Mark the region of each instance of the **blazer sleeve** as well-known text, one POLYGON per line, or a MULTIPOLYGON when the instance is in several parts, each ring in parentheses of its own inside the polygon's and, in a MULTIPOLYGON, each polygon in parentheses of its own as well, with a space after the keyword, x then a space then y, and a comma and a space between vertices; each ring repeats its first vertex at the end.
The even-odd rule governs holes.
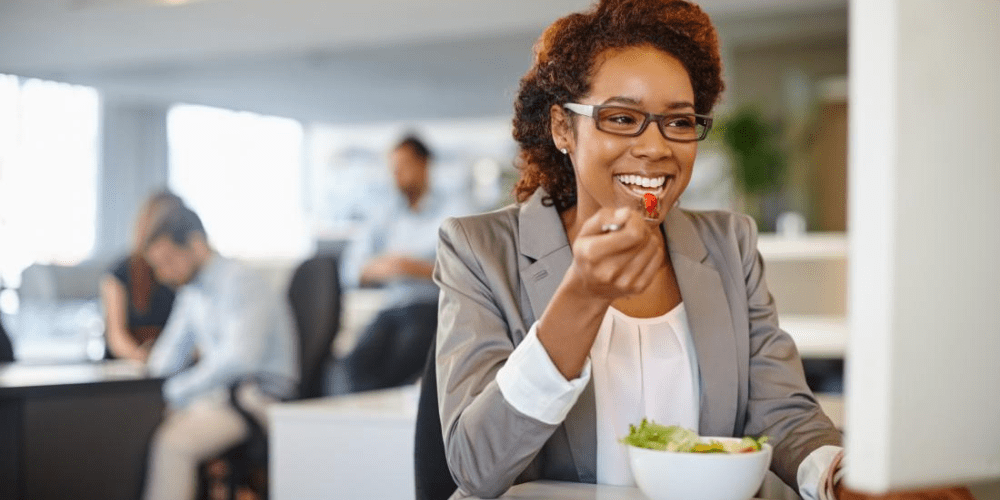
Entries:
POLYGON ((764 279, 764 264, 757 247, 757 230, 753 220, 742 215, 737 231, 746 286, 749 324, 749 387, 745 435, 768 435, 774 451, 771 469, 784 481, 798 491, 797 472, 800 463, 814 450, 824 445, 841 445, 841 436, 831 421, 823 412, 806 383, 801 359, 793 340, 788 333, 779 328, 775 304, 764 279))
MULTIPOLYGON (((496 382, 496 374, 514 350, 510 329, 497 299, 498 295, 511 296, 517 294, 516 287, 488 277, 459 219, 448 219, 441 225, 434 278, 440 289, 436 355, 439 407, 447 461, 454 480, 464 493, 493 499, 504 493, 528 466, 558 426, 542 422, 519 412, 506 401, 496 382)), ((505 267, 513 264, 499 261, 503 252, 493 248, 481 252, 490 259, 489 265, 505 267)))

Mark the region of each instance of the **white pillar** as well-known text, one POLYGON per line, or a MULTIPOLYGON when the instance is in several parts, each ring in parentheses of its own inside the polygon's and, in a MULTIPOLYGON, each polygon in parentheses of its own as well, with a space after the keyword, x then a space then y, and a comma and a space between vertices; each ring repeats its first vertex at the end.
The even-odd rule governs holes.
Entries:
POLYGON ((138 209, 147 196, 156 191, 167 187, 168 175, 168 162, 166 116, 169 107, 158 105, 137 104, 109 99, 103 102, 102 123, 102 157, 99 186, 97 239, 95 247, 95 257, 106 258, 127 252, 131 242, 133 222, 138 209))
POLYGON ((961 483, 1000 477, 1000 100, 1000 37, 994 29, 1000 18, 1000 2, 993 0, 856 0, 850 8, 850 55, 849 224, 851 243, 849 281, 850 342, 847 371, 846 442, 849 459, 848 486, 871 492, 961 483))

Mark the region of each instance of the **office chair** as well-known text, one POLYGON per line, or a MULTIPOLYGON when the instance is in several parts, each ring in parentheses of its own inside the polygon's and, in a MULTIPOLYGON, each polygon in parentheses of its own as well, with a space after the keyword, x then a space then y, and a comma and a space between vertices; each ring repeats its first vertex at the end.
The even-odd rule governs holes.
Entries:
POLYGON ((445 500, 453 494, 457 488, 449 469, 446 458, 438 405, 436 371, 435 341, 432 341, 422 378, 416 420, 416 425, 414 455, 416 500, 445 500))
MULTIPOLYGON (((341 313, 341 293, 336 258, 328 255, 320 255, 307 259, 296 268, 289 285, 288 295, 299 337, 300 379, 296 400, 322 396, 324 369, 332 359, 332 344, 339 329, 341 313)), ((263 485, 258 485, 261 497, 267 498, 266 472, 268 448, 266 431, 252 415, 239 404, 238 391, 241 381, 230 386, 230 402, 247 424, 250 430, 248 437, 244 441, 226 452, 222 457, 230 466, 228 481, 228 499, 234 500, 238 487, 261 482, 261 474, 253 474, 263 469, 263 485)))
POLYGON ((2 314, 0 314, 0 362, 12 362, 15 360, 13 348, 12 344, 3 326, 2 314))
POLYGON ((298 398, 303 399, 322 396, 323 380, 326 366, 333 360, 332 345, 340 326, 341 314, 341 291, 339 281, 337 257, 322 255, 309 258, 297 268, 292 278, 288 293, 300 339, 299 351, 300 355, 300 383, 298 398))

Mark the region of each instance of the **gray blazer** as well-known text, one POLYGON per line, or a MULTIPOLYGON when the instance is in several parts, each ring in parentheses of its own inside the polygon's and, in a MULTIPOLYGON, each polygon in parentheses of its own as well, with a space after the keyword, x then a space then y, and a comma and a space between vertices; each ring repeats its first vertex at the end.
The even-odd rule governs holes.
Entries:
MULTIPOLYGON (((572 262, 571 248, 557 211, 540 203, 545 191, 539 189, 528 201, 489 213, 449 219, 442 225, 434 277, 441 289, 436 350, 439 405, 446 455, 453 478, 463 492, 484 497, 498 497, 514 484, 539 479, 596 482, 596 415, 593 383, 589 384, 562 424, 548 425, 518 412, 504 399, 494 376, 546 307, 572 262)), ((762 259, 756 248, 756 227, 749 217, 722 211, 696 212, 672 208, 664 223, 667 245, 688 316, 700 371, 701 385, 699 434, 720 436, 768 435, 774 448, 771 470, 797 491, 796 469, 806 456, 821 445, 842 443, 840 434, 823 413, 806 384, 799 355, 791 337, 779 328, 775 305, 764 280, 762 259)))

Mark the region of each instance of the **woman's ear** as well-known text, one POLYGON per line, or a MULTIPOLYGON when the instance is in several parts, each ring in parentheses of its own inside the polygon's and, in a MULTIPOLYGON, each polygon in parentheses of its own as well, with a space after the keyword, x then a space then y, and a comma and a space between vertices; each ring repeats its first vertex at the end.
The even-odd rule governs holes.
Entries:
POLYGON ((555 148, 561 151, 565 149, 567 153, 572 152, 574 141, 573 130, 569 115, 563 107, 557 104, 553 104, 550 108, 550 128, 555 148))

